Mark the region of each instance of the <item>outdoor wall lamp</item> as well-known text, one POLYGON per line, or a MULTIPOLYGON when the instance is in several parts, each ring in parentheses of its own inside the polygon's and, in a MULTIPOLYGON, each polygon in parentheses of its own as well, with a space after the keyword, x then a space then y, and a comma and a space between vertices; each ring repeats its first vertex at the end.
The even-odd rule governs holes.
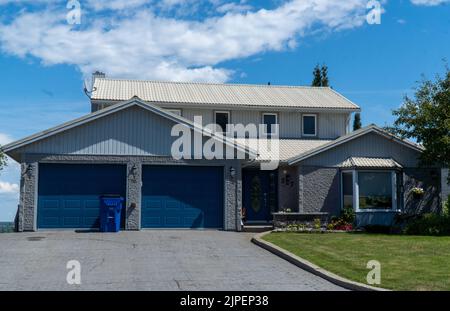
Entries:
POLYGON ((134 178, 136 178, 137 172, 137 168, 136 164, 133 164, 133 165, 130 170, 130 175, 134 178))
POLYGON ((233 179, 235 177, 236 173, 236 171, 234 167, 231 167, 230 170, 230 175, 233 179))
POLYGON ((33 168, 32 164, 27 164, 26 168, 23 174, 25 177, 25 175, 29 178, 31 178, 33 172, 33 168))

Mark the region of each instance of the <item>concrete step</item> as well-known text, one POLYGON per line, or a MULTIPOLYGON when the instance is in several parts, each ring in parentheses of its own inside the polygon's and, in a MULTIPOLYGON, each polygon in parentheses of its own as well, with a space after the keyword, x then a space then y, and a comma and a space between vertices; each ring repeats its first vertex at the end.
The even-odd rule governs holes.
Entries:
POLYGON ((273 230, 273 226, 271 225, 244 225, 242 229, 242 231, 247 232, 253 232, 255 233, 269 231, 273 230))

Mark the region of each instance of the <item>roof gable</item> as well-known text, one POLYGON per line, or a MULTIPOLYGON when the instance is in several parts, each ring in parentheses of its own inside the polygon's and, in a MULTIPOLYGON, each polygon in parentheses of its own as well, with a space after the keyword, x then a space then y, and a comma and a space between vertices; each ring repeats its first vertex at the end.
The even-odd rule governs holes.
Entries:
MULTIPOLYGON (((226 137, 211 132, 201 126, 181 117, 167 111, 154 105, 144 102, 137 98, 132 99, 112 106, 65 123, 47 130, 35 134, 3 146, 2 149, 7 154, 11 155, 16 151, 29 145, 37 143, 60 134, 66 133, 70 130, 78 128, 92 123, 97 120, 101 120, 132 107, 139 107, 166 120, 169 120, 175 123, 182 124, 196 132, 201 133, 205 136, 220 140, 228 146, 251 155, 256 156, 256 152, 252 150, 249 150, 226 137)), ((84 135, 90 135, 88 133, 84 135)))
POLYGON ((425 149, 420 145, 416 144, 410 141, 401 139, 390 133, 373 124, 348 134, 328 143, 322 145, 292 158, 288 161, 289 165, 292 165, 300 162, 319 154, 332 149, 363 136, 372 133, 379 135, 389 140, 419 152, 421 152, 425 149))

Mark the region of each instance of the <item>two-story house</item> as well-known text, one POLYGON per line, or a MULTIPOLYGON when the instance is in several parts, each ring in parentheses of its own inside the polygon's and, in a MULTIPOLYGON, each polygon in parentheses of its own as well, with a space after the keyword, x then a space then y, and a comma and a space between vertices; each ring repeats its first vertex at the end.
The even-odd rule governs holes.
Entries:
POLYGON ((421 212, 439 209, 439 169, 418 167, 418 158, 423 149, 420 145, 395 137, 374 124, 351 133, 349 126, 352 113, 359 111, 359 107, 330 88, 285 86, 160 82, 109 79, 97 72, 93 78, 90 114, 4 146, 4 151, 22 165, 18 218, 18 228, 23 231, 53 228, 96 228, 99 224, 99 197, 107 193, 124 196, 126 209, 123 215, 123 227, 128 230, 148 228, 220 228, 226 230, 242 230, 242 225, 270 223, 274 214, 281 212, 297 215, 338 216, 343 206, 351 206, 356 212, 359 224, 389 224, 399 212, 421 212), (246 131, 239 131, 231 125, 263 127, 256 136, 246 131), (215 157, 195 153, 208 145, 214 145, 215 157), (423 197, 418 198, 410 193, 413 186, 426 189, 423 197), (261 170, 261 164, 276 161, 278 165, 269 170, 261 170), (180 133, 185 133, 184 145, 180 148, 180 133), (217 125, 213 128, 205 127, 209 124, 217 125), (179 158, 179 154, 193 156, 179 158))

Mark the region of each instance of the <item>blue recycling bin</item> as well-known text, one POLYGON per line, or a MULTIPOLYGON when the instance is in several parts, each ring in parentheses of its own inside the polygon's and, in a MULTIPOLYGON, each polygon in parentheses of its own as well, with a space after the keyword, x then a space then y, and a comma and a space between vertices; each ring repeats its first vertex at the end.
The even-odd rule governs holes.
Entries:
POLYGON ((123 206, 124 199, 122 197, 114 195, 104 195, 100 197, 100 232, 120 232, 121 213, 123 206))

